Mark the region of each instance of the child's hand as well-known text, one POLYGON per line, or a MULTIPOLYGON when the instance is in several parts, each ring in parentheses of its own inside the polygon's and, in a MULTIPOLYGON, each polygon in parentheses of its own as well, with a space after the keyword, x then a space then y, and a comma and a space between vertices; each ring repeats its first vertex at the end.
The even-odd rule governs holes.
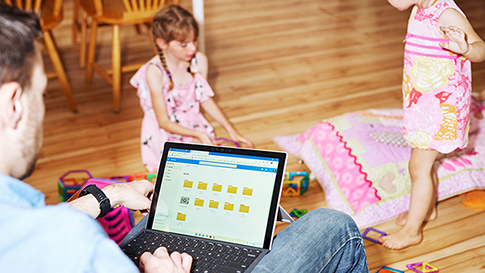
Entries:
POLYGON ((464 55, 465 54, 469 51, 469 45, 467 41, 466 40, 466 33, 461 29, 457 27, 453 26, 445 27, 446 26, 441 26, 440 28, 450 41, 447 43, 442 42, 438 44, 443 48, 458 54, 464 55))
POLYGON ((234 131, 235 132, 229 132, 231 139, 239 143, 243 143, 249 147, 250 148, 254 148, 254 146, 252 142, 247 139, 243 137, 238 133, 234 131))
POLYGON ((197 137, 202 144, 206 144, 213 145, 214 143, 210 137, 204 133, 200 133, 198 137, 197 137))

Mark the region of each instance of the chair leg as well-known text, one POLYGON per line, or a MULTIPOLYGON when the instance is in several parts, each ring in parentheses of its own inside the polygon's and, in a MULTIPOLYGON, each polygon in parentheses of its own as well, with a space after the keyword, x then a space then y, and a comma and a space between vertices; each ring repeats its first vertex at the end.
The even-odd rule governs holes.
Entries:
POLYGON ((64 94, 67 100, 69 107, 75 114, 78 110, 72 94, 71 88, 68 81, 66 74, 55 45, 52 35, 50 31, 44 31, 44 41, 48 52, 61 85, 64 94))
POLYGON ((96 44, 96 40, 97 32, 98 22, 94 20, 92 20, 91 27, 91 35, 88 52, 88 57, 86 69, 86 80, 88 83, 92 81, 93 67, 94 60, 95 58, 96 44))
POLYGON ((80 50, 80 54, 79 59, 80 67, 85 67, 86 65, 87 38, 87 15, 83 9, 81 12, 81 33, 80 50))
POLYGON ((74 0, 73 14, 72 27, 72 43, 76 43, 77 39, 77 35, 79 24, 79 9, 80 3, 79 5, 79 0, 74 0))
POLYGON ((113 25, 113 35, 112 54, 113 88, 113 109, 116 113, 120 111, 120 106, 121 72, 121 60, 120 37, 120 32, 119 25, 113 25))

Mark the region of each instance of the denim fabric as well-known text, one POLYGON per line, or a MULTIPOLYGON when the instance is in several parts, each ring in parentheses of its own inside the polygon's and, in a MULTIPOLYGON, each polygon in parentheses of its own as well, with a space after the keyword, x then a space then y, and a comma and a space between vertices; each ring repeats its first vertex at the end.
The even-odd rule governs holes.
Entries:
MULTIPOLYGON (((310 212, 290 225, 278 234, 273 243, 272 249, 260 262, 252 272, 256 273, 269 272, 282 272, 289 273, 294 272, 303 273, 320 272, 331 273, 336 272, 341 273, 346 272, 365 273, 369 272, 367 264, 365 250, 360 231, 351 217, 344 213, 330 209, 317 209, 310 212)), ((147 217, 144 217, 132 231, 126 236, 125 240, 128 240, 146 226, 147 217)))
POLYGON ((279 233, 276 237, 273 244, 272 249, 260 262, 253 271, 254 273, 271 272, 283 272, 288 273, 295 272, 304 273, 318 272, 333 273, 352 272, 361 273, 368 272, 365 250, 362 239, 361 233, 351 217, 344 213, 330 209, 318 209, 309 212, 279 233))
POLYGON ((109 239, 100 225, 91 217, 72 208, 67 204, 62 204, 46 207, 43 194, 21 181, 5 175, 0 175, 0 245, 0 272, 20 272, 24 273, 33 272, 37 273, 66 272, 72 273, 91 272, 140 272, 135 266, 124 254, 113 240, 109 239))

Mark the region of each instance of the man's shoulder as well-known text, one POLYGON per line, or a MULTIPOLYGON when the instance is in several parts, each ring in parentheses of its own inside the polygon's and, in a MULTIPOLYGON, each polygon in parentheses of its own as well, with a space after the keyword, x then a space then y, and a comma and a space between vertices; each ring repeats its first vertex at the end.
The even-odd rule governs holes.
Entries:
MULTIPOLYGON (((5 211, 0 222, 0 230, 3 239, 0 245, 0 267, 9 268, 18 261, 19 257, 24 257, 28 263, 14 266, 20 266, 26 272, 56 272, 58 268, 66 272, 73 272, 77 270, 88 269, 92 267, 95 261, 104 250, 117 252, 117 247, 114 241, 110 240, 97 222, 86 214, 78 211, 65 204, 33 208, 5 207, 5 204, 0 204, 0 211, 5 211), (78 269, 70 268, 74 265, 78 265, 78 269)), ((120 258, 123 258, 121 253, 119 253, 120 258)))

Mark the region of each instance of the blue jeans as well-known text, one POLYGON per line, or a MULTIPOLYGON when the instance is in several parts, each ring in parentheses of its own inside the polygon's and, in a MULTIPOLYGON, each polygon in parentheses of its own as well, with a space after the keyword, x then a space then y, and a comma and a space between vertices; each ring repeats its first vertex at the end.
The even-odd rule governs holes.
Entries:
MULTIPOLYGON (((365 250, 360 231, 351 217, 344 213, 330 209, 317 209, 311 211, 277 234, 276 238, 274 239, 271 251, 263 258, 252 272, 256 273, 267 272, 303 272, 307 273, 314 272, 328 273, 337 272, 351 272, 362 273, 369 272, 367 264, 365 250)), ((124 240, 128 240, 146 226, 146 217, 139 222, 127 236, 124 240)))

